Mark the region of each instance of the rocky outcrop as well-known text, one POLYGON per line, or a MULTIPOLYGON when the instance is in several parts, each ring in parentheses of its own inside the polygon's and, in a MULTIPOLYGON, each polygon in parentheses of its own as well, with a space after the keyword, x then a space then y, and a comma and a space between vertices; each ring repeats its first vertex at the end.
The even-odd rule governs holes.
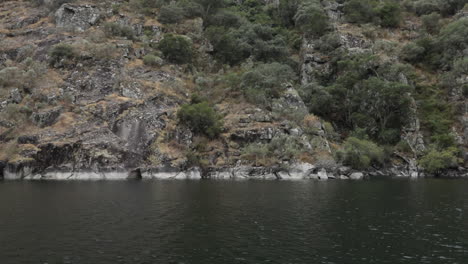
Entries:
POLYGON ((427 149, 425 145, 423 136, 420 130, 420 121, 417 115, 417 106, 415 101, 411 96, 412 100, 411 106, 408 125, 405 127, 403 129, 402 139, 406 141, 415 155, 420 154, 427 149))
POLYGON ((96 6, 88 5, 83 5, 63 4, 55 13, 55 20, 57 27, 66 29, 71 30, 80 31, 84 31, 94 25, 98 22, 101 16, 100 10, 96 6))

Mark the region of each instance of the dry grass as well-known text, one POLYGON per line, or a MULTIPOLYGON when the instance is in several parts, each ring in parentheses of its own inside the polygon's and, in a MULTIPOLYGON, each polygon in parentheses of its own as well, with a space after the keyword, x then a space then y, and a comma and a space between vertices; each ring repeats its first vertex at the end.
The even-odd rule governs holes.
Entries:
POLYGON ((65 112, 60 115, 57 122, 51 127, 54 131, 61 133, 65 132, 70 129, 76 124, 79 117, 77 114, 70 112, 65 112))

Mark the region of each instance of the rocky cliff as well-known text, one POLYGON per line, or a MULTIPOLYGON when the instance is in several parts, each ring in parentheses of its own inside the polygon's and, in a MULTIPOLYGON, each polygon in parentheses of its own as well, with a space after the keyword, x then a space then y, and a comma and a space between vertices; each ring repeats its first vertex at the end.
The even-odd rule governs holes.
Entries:
MULTIPOLYGON (((157 18, 158 9, 149 14, 132 9, 132 1, 46 1, 38 4, 33 1, 0 1, 0 177, 7 179, 106 179, 129 178, 240 178, 288 179, 360 179, 366 176, 379 176, 390 175, 413 177, 421 176, 416 157, 426 149, 426 139, 420 125, 417 100, 413 98, 411 117, 401 134, 402 140, 412 148, 406 153, 395 151, 384 166, 357 170, 343 165, 336 155, 347 133, 312 113, 295 83, 276 83, 283 89, 267 107, 261 107, 236 95, 236 91, 228 92, 229 80, 217 77, 241 70, 234 67, 221 67, 213 52, 213 46, 205 32, 203 16, 187 18, 174 24, 162 24, 157 18), (191 94, 201 93, 208 97, 213 109, 223 117, 223 127, 219 136, 211 139, 193 132, 177 118, 177 113, 182 105, 189 103, 191 94), (159 55, 156 62, 147 63, 148 55, 156 54, 157 45, 166 35, 175 33, 186 36, 193 44, 196 60, 192 65, 176 63, 159 55), (200 90, 201 85, 213 87, 210 91, 200 90)), ((381 48, 387 40, 392 43, 407 42, 408 36, 414 31, 412 21, 405 21, 402 30, 381 29, 381 36, 366 36, 366 28, 346 23, 343 18, 342 5, 334 1, 322 1, 322 5, 338 38, 338 42, 334 48, 350 54, 371 52, 395 64, 399 59, 381 48)), ((335 78, 333 69, 334 57, 320 47, 319 38, 303 35, 300 48, 295 56, 301 86, 320 84, 320 78, 335 78)), ((466 106, 453 127, 453 131, 459 136, 460 146, 466 146, 466 106)), ((257 67, 247 59, 242 65, 243 71, 257 67)), ((397 77, 410 85, 414 85, 402 71, 397 77)), ((465 105, 465 98, 454 93, 453 100, 465 105)), ((457 82, 466 83, 468 75, 457 76, 457 82)), ((265 1, 265 5, 279 6, 279 1, 265 1)), ((460 168, 452 174, 463 175, 464 169, 460 168)))

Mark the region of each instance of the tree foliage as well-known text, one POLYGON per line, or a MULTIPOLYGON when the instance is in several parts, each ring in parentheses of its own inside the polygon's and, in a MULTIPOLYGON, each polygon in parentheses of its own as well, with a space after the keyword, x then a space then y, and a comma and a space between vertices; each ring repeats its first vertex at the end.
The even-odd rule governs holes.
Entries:
POLYGON ((348 129, 365 128, 370 137, 380 142, 391 143, 398 143, 401 128, 406 124, 410 105, 410 98, 409 94, 412 90, 411 86, 400 82, 399 76, 407 69, 401 65, 381 64, 375 56, 368 54, 347 55, 337 62, 336 67, 338 77, 333 83, 322 86, 313 84, 302 87, 302 93, 311 111, 323 117, 336 121, 348 129))

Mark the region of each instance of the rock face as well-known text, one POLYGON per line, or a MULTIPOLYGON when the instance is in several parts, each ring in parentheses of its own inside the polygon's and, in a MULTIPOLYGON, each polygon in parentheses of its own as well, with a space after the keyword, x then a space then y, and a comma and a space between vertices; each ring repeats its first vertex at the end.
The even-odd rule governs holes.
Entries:
POLYGON ((420 130, 420 121, 417 115, 417 108, 416 103, 414 99, 412 99, 412 104, 409 125, 404 128, 403 131, 402 139, 405 140, 415 154, 419 154, 426 150, 423 136, 420 130))
POLYGON ((56 11, 55 15, 55 19, 57 27, 61 28, 65 28, 69 30, 84 31, 94 25, 99 21, 101 15, 99 10, 95 6, 87 5, 82 5, 64 4, 56 11))

